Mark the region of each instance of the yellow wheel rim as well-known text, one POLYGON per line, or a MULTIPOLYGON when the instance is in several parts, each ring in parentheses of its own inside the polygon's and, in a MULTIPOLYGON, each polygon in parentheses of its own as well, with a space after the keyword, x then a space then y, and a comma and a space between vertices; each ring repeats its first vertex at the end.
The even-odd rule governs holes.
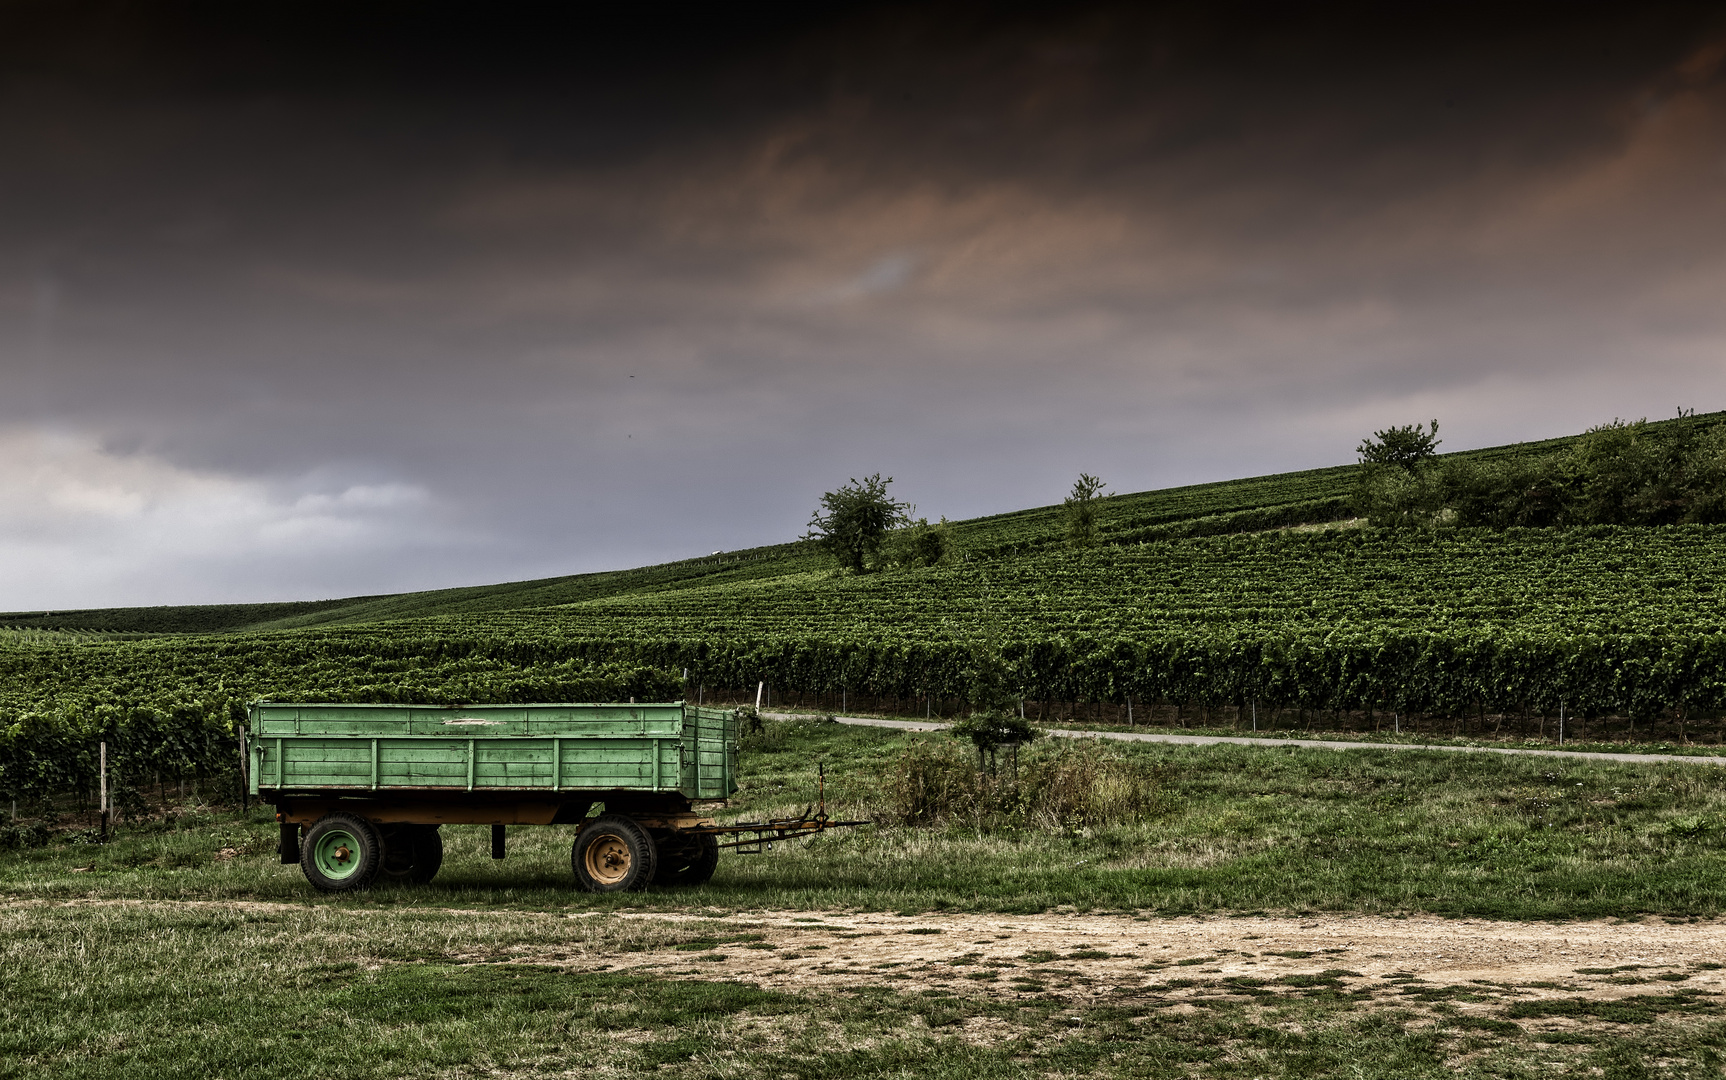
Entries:
POLYGON ((632 857, 628 845, 622 838, 606 834, 587 846, 584 855, 585 870, 593 880, 603 885, 613 885, 623 880, 629 873, 632 863, 632 857))

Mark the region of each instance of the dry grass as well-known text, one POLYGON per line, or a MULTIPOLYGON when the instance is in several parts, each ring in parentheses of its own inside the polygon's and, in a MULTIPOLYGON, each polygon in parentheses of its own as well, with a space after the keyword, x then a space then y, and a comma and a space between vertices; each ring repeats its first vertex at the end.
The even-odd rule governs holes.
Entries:
POLYGON ((1161 771, 1147 761, 1098 741, 1036 743, 1020 751, 1015 760, 992 773, 979 769, 975 756, 957 742, 926 740, 911 744, 900 754, 880 794, 880 818, 887 823, 906 826, 965 826, 981 832, 1026 828, 1058 834, 1151 818, 1165 807, 1161 794, 1161 771))

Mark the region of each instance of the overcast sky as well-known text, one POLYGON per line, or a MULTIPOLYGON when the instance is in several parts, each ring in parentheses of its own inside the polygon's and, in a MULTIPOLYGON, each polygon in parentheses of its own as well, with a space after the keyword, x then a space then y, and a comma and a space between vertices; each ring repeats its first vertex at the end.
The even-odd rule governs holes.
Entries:
POLYGON ((822 491, 878 470, 923 514, 957 518, 1057 502, 1082 469, 1126 492, 1346 462, 1370 429, 1439 417, 1446 450, 1564 434, 1610 419, 1726 407, 1726 23, 1709 6, 1322 5, 645 5, 611 21, 498 15, 507 5, 36 3, 0 6, 0 610, 330 597, 528 578, 647 563, 796 537, 822 491))

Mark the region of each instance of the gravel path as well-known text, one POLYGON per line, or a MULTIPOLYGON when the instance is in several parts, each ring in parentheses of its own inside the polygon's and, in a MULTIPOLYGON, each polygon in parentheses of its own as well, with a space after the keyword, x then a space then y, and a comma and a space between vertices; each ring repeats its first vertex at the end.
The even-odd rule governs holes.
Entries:
MULTIPOLYGON (((1135 732, 1086 731, 1063 729, 1045 729, 1050 736, 1069 738, 1093 738, 1181 745, 1215 745, 1224 744, 1265 747, 1296 747, 1332 750, 1420 750, 1586 759, 1623 763, 1642 763, 1657 762, 1726 765, 1726 756, 1620 753, 1468 746, 1213 736, 1200 736, 1135 732)), ((860 717, 834 717, 841 724, 923 731, 943 730, 951 725, 935 722, 894 720, 860 717)), ((794 714, 770 714, 781 719, 794 719, 794 714)))

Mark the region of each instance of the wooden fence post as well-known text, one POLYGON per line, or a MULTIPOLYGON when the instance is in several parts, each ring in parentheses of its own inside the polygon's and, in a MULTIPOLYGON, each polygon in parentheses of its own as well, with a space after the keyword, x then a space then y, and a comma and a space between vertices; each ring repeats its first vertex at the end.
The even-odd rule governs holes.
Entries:
POLYGON ((106 742, 102 741, 99 745, 99 771, 100 793, 99 805, 100 817, 100 834, 102 842, 106 843, 108 839, 109 823, 109 813, 107 771, 107 751, 106 742))

